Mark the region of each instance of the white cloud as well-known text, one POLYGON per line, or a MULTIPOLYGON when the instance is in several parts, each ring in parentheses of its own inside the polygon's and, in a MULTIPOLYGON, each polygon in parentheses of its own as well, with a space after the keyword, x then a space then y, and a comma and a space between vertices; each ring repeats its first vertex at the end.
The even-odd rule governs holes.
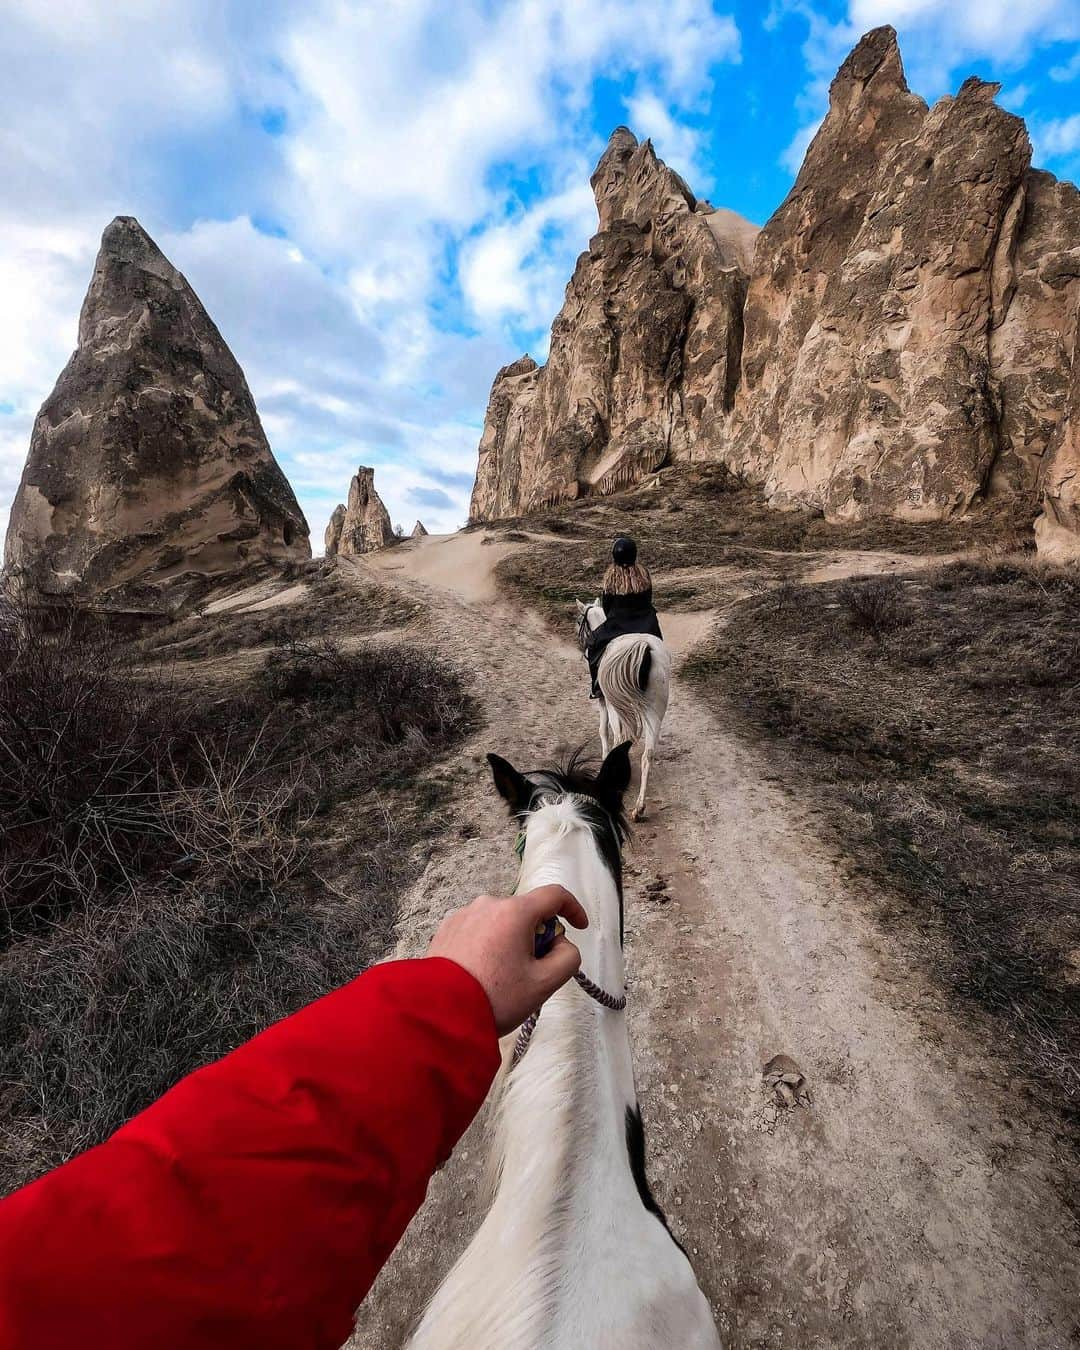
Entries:
POLYGON ((712 189, 712 178, 699 160, 703 147, 701 133, 675 118, 665 100, 652 90, 640 90, 625 100, 630 128, 641 138, 651 139, 659 156, 686 180, 700 196, 705 196, 712 189))
POLYGON ((500 322, 510 318, 529 330, 544 329, 557 311, 576 255, 584 248, 596 226, 596 207, 585 173, 578 171, 579 183, 506 221, 489 226, 463 248, 460 267, 462 290, 473 313, 482 320, 500 322))
POLYGON ((596 78, 633 79, 654 98, 649 128, 674 159, 694 148, 677 114, 701 105, 717 63, 740 59, 738 27, 707 0, 590 0, 465 0, 452 7, 428 0, 379 5, 366 0, 138 0, 7 0, 0 102, 0 281, 6 304, 0 339, 0 511, 8 500, 34 414, 73 348, 78 310, 101 230, 114 213, 136 214, 192 282, 246 371, 276 453, 295 482, 317 536, 359 461, 375 463, 394 518, 444 525, 463 519, 484 403, 494 370, 517 353, 508 325, 544 329, 558 307, 572 261, 596 224, 587 178, 595 153, 589 101, 596 78), (533 185, 525 206, 510 191, 511 168, 533 185), (267 114, 277 135, 261 130, 267 114))
POLYGON ((1019 113, 1033 93, 1033 87, 1028 83, 1023 82, 1003 90, 999 95, 997 100, 1001 106, 1011 111, 1019 113))
POLYGON ((1032 123, 1030 130, 1036 150, 1041 158, 1048 160, 1080 153, 1080 112, 1067 117, 1032 123))
POLYGON ((1056 82, 1069 82, 1080 76, 1080 49, 1078 49, 1068 61, 1050 68, 1049 72, 1050 78, 1056 82))

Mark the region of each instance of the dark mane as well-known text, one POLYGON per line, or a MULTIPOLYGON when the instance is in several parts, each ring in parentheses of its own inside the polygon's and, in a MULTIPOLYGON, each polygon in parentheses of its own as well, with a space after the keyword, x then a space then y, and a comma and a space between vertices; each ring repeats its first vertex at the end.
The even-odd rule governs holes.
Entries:
POLYGON ((631 832, 621 799, 605 791, 594 768, 596 760, 587 753, 585 746, 579 746, 562 766, 530 771, 524 776, 534 791, 528 807, 518 815, 523 823, 535 806, 538 798, 569 793, 586 798, 588 803, 582 805, 582 813, 593 834, 602 857, 615 882, 619 900, 620 920, 620 943, 623 939, 623 890, 621 856, 622 848, 631 832))

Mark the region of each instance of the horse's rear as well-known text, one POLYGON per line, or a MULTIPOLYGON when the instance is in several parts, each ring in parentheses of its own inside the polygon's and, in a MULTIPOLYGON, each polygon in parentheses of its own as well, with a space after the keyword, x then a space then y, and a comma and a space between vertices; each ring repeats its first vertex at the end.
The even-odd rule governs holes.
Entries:
POLYGON ((652 754, 658 742, 669 699, 672 667, 671 655, 663 641, 651 635, 624 635, 613 640, 605 651, 598 670, 598 683, 602 699, 600 709, 600 736, 603 755, 623 741, 642 742, 639 795, 633 813, 634 820, 644 819, 648 783, 652 754))

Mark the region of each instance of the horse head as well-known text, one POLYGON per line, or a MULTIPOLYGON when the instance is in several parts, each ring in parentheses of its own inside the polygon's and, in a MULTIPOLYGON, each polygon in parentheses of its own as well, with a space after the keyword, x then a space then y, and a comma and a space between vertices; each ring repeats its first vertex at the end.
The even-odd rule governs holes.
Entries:
POLYGON ((598 597, 591 602, 587 604, 575 599, 575 604, 578 616, 578 638, 579 646, 584 653, 587 646, 589 636, 604 622, 606 618, 600 598, 598 597))

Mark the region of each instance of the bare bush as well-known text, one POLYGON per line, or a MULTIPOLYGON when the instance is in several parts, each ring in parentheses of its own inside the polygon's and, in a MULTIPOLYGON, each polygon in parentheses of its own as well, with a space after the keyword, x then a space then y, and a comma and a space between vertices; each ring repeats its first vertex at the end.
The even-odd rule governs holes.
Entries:
MULTIPOLYGON (((683 674, 730 709, 732 703, 776 745, 779 766, 797 771, 799 790, 824 806, 820 818, 845 856, 879 884, 875 905, 928 969, 967 1006, 993 1020, 1015 1070, 1052 1094, 1080 1137, 1080 985, 1075 954, 1080 950, 1080 702, 1080 642, 1074 621, 1080 601, 1080 570, 1006 557, 954 563, 925 573, 904 593, 905 623, 891 630, 872 603, 869 621, 891 635, 876 645, 836 641, 835 608, 853 589, 837 583, 803 587, 801 601, 778 609, 767 596, 748 603, 684 664, 683 674)), ((853 588, 860 604, 867 583, 853 588)))
POLYGON ((438 799, 438 786, 415 777, 467 727, 472 707, 455 672, 406 647, 347 652, 334 642, 285 641, 259 676, 215 699, 179 677, 139 666, 115 645, 63 624, 49 633, 22 624, 0 635, 0 1193, 103 1137, 186 1073, 352 975, 384 951, 395 916, 395 896, 438 799), (323 879, 348 877, 346 890, 323 879))
POLYGON ((843 585, 839 591, 839 598, 851 627, 879 639, 908 623, 911 619, 905 603, 903 586, 897 579, 889 577, 874 577, 867 579, 857 579, 843 585))

